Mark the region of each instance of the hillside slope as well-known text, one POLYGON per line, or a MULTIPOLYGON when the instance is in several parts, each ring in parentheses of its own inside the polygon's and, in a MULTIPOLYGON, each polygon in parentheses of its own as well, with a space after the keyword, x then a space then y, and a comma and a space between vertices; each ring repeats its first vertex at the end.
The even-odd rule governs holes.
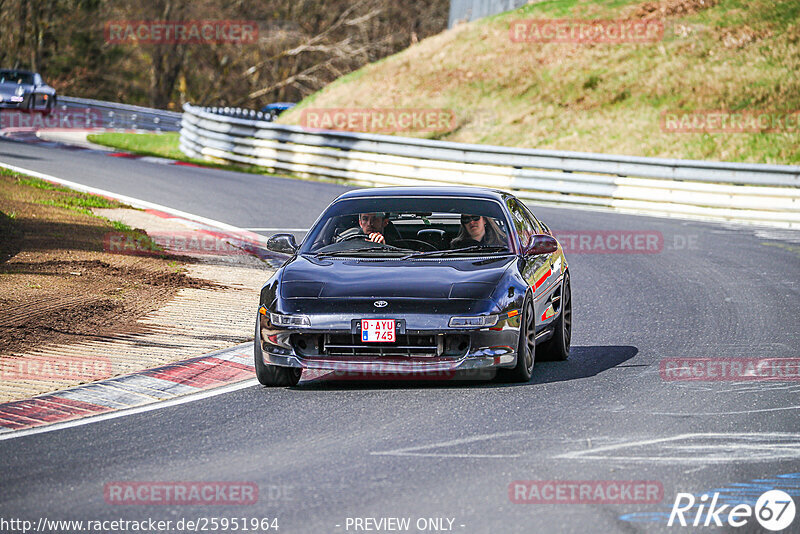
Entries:
POLYGON ((340 79, 303 101, 295 110, 282 116, 280 122, 299 125, 304 108, 444 108, 455 113, 455 127, 444 133, 415 135, 462 142, 648 156, 772 163, 800 163, 800 130, 796 122, 779 125, 777 132, 678 133, 661 124, 662 111, 728 110, 739 112, 798 112, 800 103, 800 0, 660 0, 643 3, 629 0, 553 0, 530 4, 520 9, 469 24, 460 25, 340 79), (664 28, 663 38, 650 43, 553 43, 511 42, 509 27, 514 20, 548 18, 661 20, 664 28))

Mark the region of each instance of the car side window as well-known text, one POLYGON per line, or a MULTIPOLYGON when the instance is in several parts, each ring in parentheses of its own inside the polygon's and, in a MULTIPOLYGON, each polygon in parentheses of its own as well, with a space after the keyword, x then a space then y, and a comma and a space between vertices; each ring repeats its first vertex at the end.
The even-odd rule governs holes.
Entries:
POLYGON ((525 213, 519 203, 514 199, 509 199, 507 204, 512 216, 512 220, 520 239, 521 246, 524 248, 530 244, 532 238, 537 232, 536 227, 525 213))
POLYGON ((530 222, 537 234, 543 232, 546 226, 538 220, 532 212, 525 204, 520 202, 521 207, 523 212, 530 222))

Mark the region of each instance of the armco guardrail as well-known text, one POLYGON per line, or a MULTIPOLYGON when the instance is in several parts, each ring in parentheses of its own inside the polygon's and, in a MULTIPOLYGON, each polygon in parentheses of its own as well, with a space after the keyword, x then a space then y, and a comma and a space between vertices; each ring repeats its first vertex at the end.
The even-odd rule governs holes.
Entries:
POLYGON ((91 108, 101 113, 103 122, 97 127, 110 128, 148 130, 157 132, 164 131, 179 131, 181 126, 181 113, 123 104, 96 100, 61 96, 57 97, 57 107, 63 110, 79 108, 91 108))
POLYGON ((263 115, 252 111, 224 108, 203 108, 185 104, 179 148, 188 156, 232 163, 262 166, 279 173, 340 179, 362 185, 409 185, 432 184, 473 185, 510 190, 522 199, 571 205, 598 206, 653 215, 755 223, 800 228, 800 166, 767 165, 621 156, 563 151, 551 151, 455 143, 382 135, 329 131, 313 131, 293 126, 279 125, 263 120, 263 115))

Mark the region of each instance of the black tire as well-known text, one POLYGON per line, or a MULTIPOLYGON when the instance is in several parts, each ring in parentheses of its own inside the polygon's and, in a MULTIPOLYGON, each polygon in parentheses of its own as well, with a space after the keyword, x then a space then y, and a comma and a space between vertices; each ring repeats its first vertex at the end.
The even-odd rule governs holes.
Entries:
POLYGON ((568 272, 566 273, 562 282, 561 301, 561 312, 558 319, 553 324, 554 332, 552 337, 540 346, 539 350, 541 355, 546 359, 552 361, 566 361, 569 355, 571 340, 572 314, 571 290, 568 272))
POLYGON ((269 387, 285 387, 297 385, 301 377, 302 369, 298 368, 277 366, 264 363, 260 340, 259 325, 259 319, 257 319, 254 343, 254 359, 256 374, 257 378, 262 385, 269 387))
POLYGON ((520 329, 517 353, 517 362, 515 368, 505 369, 498 369, 497 377, 499 381, 505 382, 522 383, 526 383, 530 381, 535 363, 536 354, 535 335, 535 315, 531 298, 526 296, 523 305, 520 321, 520 329))

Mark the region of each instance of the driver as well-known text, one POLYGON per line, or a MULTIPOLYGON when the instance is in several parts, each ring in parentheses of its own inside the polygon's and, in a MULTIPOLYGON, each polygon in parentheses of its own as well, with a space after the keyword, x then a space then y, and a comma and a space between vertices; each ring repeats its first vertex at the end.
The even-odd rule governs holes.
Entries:
POLYGON ((369 241, 386 244, 386 240, 384 236, 385 229, 389 221, 388 220, 385 213, 379 212, 377 213, 361 213, 358 220, 361 231, 368 236, 369 241))
POLYGON ((336 240, 339 241, 350 239, 358 235, 363 235, 369 241, 377 243, 390 245, 399 239, 399 235, 397 231, 389 220, 387 214, 383 212, 375 212, 371 213, 360 213, 358 219, 358 227, 353 227, 338 235, 336 240))

